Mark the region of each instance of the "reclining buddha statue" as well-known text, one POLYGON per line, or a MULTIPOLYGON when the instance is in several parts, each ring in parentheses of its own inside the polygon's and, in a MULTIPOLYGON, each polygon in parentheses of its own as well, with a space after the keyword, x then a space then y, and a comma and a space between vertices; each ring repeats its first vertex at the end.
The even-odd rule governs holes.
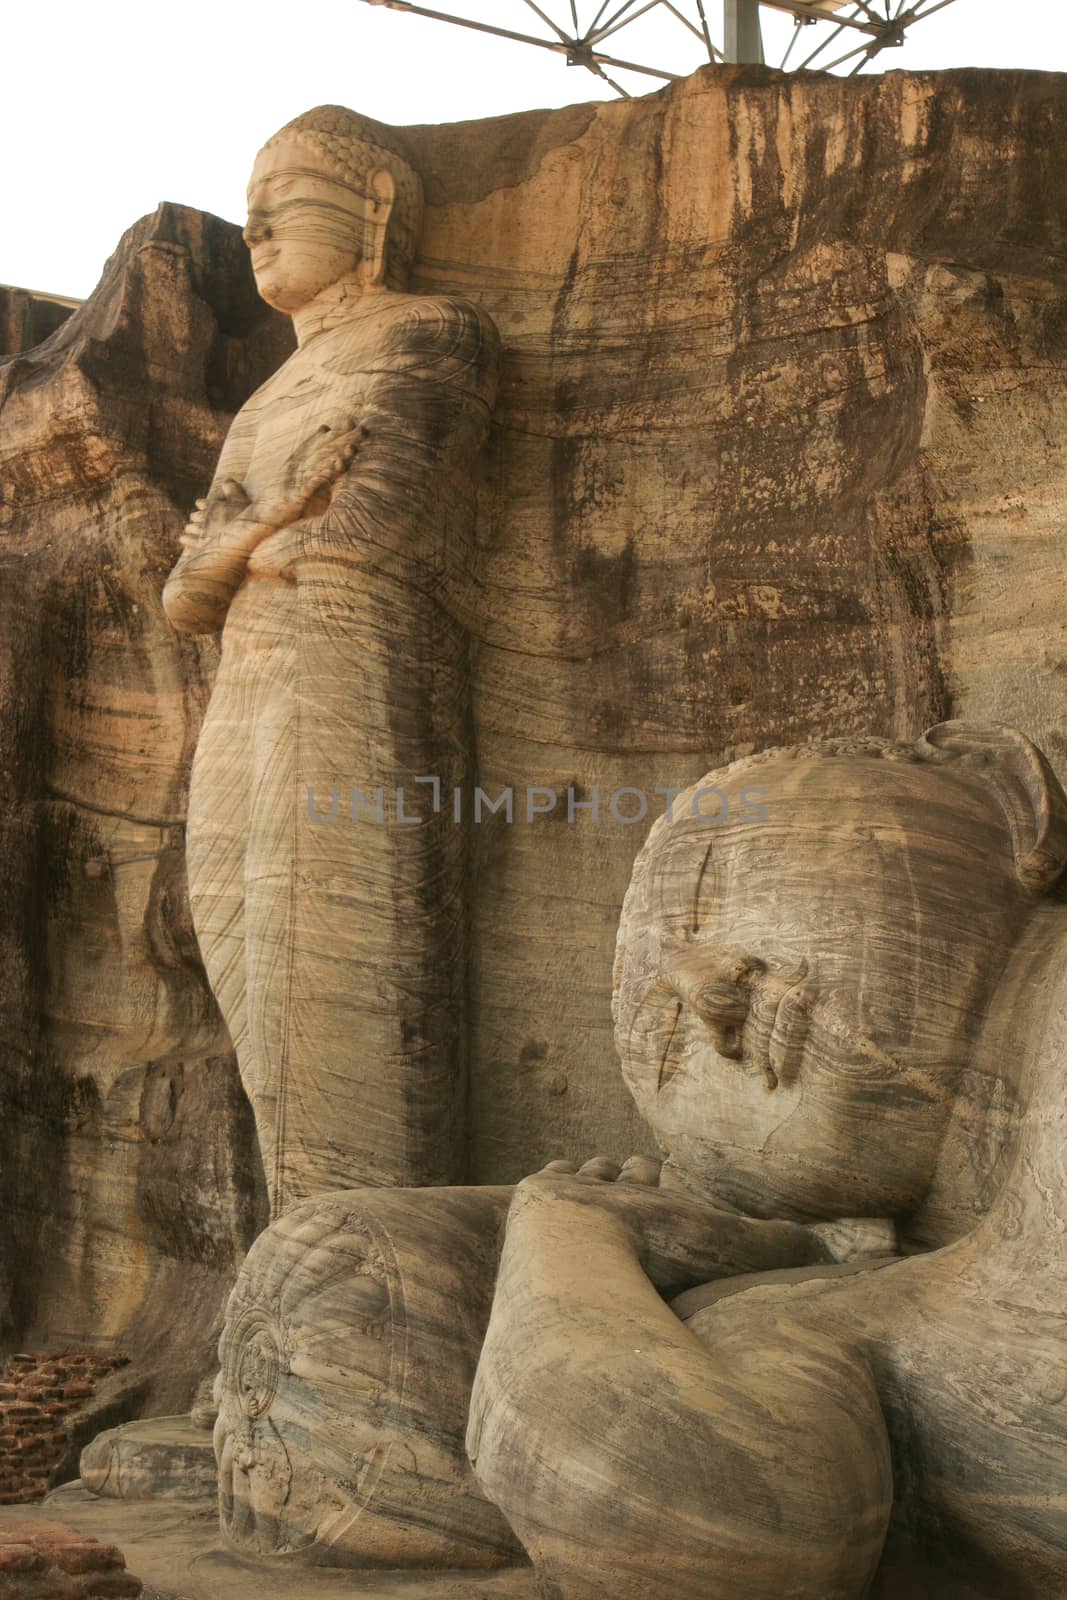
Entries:
POLYGON ((710 826, 688 792, 656 823, 637 859, 620 923, 614 984, 616 1042, 624 1076, 663 1156, 553 1164, 512 1189, 346 1190, 296 1205, 256 1241, 233 1295, 223 1336, 217 1445, 223 1527, 245 1548, 338 1565, 469 1569, 528 1564, 532 1592, 559 1600, 913 1600, 986 1600, 1067 1592, 1067 1101, 1067 909, 1055 886, 1067 857, 1067 799, 1040 752, 1014 730, 944 722, 910 746, 872 739, 763 752, 705 777, 728 801, 710 826), (764 791, 757 811, 732 803, 755 784, 764 791))

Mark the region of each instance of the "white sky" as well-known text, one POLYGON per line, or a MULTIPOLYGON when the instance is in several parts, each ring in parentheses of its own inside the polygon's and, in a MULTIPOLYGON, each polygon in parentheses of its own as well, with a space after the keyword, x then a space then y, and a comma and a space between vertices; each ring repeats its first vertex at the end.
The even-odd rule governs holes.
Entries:
MULTIPOLYGON (((350 0, 52 0, 39 8, 19 0, 4 11, 3 36, 7 67, 0 109, 0 217, 0 282, 74 296, 88 295, 125 228, 166 198, 243 222, 244 188, 259 144, 291 117, 319 103, 340 103, 393 123, 445 122, 612 96, 595 78, 553 54, 350 0)), ((903 50, 883 52, 874 68, 977 66, 1067 70, 1067 0, 957 0, 915 28, 903 50)), ((611 41, 614 52, 686 72, 700 63, 694 40, 662 9, 611 41)), ((457 11, 528 32, 546 31, 521 0, 433 0, 437 9, 457 11)), ((763 10, 768 59, 776 63, 793 28, 789 18, 763 10)), ((721 44, 721 0, 704 0, 714 38, 721 44)), ((539 0, 559 22, 570 17, 564 0, 539 0)), ((582 0, 578 16, 589 21, 598 7, 582 0)), ((809 27, 799 44, 819 36, 809 27)))

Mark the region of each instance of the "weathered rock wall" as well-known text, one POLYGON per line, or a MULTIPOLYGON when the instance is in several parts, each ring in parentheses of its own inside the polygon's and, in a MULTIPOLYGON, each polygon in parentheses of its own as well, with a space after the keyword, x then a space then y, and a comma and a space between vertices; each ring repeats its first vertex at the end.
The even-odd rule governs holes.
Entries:
MULTIPOLYGON (((411 131, 430 201, 416 287, 469 294, 489 309, 504 337, 505 363, 482 493, 480 581, 452 597, 475 634, 475 734, 484 789, 515 788, 515 822, 487 815, 477 830, 470 1178, 508 1182, 554 1155, 626 1154, 647 1144, 614 1063, 608 1002, 615 927, 632 860, 649 824, 623 825, 607 809, 613 790, 681 787, 730 755, 815 734, 909 734, 949 714, 1010 719, 1067 765, 1060 715, 1063 678, 1067 184, 1057 158, 1067 134, 1063 77, 973 72, 844 80, 714 68, 644 100, 411 131), (525 821, 527 785, 559 791, 555 813, 525 821), (567 821, 565 790, 602 807, 567 821)), ((96 294, 45 344, 3 371, 2 816, 5 1064, 0 1071, 8 1214, 23 1252, 6 1263, 18 1323, 58 1336, 166 1337, 168 1296, 182 1295, 203 1335, 257 1217, 250 1120, 200 972, 183 892, 184 785, 213 662, 164 622, 158 598, 187 508, 207 483, 229 413, 286 352, 285 331, 255 303, 235 228, 168 207, 128 235, 96 294)))
POLYGON ((12 356, 31 349, 45 340, 65 321, 81 302, 70 298, 29 291, 12 286, 0 285, 0 356, 12 356))
MULTIPOLYGON (((1060 723, 1064 602, 1066 187, 1057 157, 1067 131, 1064 78, 1046 74, 965 72, 849 80, 717 67, 645 99, 415 134, 431 197, 422 271, 425 283, 475 295, 495 317, 507 347, 486 516, 487 584, 478 598, 477 726, 483 783, 591 788, 681 784, 746 749, 857 729, 904 736, 945 715, 1002 716, 1065 758, 1060 723)), ((480 1178, 509 1178, 541 1157, 625 1148, 640 1136, 617 1087, 604 1002, 618 908, 644 827, 592 822, 483 825, 478 907, 482 951, 474 1004, 475 1168, 480 1178)))
POLYGON ((121 1339, 137 1351, 152 1347, 181 1394, 188 1385, 183 1353, 202 1371, 227 1284, 259 1222, 251 1120, 216 1010, 203 979, 186 903, 183 836, 185 781, 214 658, 168 627, 158 598, 188 506, 209 475, 233 408, 285 357, 290 330, 258 303, 236 229, 215 219, 165 207, 127 234, 93 297, 43 344, 0 367, 3 491, 0 509, 0 739, 3 743, 0 860, 4 890, 0 1091, 5 1323, 66 1342, 121 1339), (186 1340, 174 1344, 174 1317, 179 1306, 186 1340))

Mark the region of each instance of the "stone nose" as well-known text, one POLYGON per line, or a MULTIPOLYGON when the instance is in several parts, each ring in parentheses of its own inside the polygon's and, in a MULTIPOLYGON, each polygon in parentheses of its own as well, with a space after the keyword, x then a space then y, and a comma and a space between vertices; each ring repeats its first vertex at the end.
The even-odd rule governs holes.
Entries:
POLYGON ((745 952, 731 949, 712 952, 697 946, 673 950, 666 963, 664 975, 677 994, 700 1018, 710 1033, 717 1052, 727 1059, 738 1060, 742 1053, 742 1029, 751 1007, 753 978, 764 969, 764 963, 745 952))
POLYGON ((740 1059, 742 1052, 742 1029, 749 1012, 751 1003, 749 991, 726 978, 702 985, 693 995, 691 1003, 712 1036, 718 1054, 728 1059, 740 1059))
POLYGON ((250 248, 257 243, 269 240, 272 236, 272 229, 264 213, 255 211, 250 211, 242 235, 245 243, 250 248))

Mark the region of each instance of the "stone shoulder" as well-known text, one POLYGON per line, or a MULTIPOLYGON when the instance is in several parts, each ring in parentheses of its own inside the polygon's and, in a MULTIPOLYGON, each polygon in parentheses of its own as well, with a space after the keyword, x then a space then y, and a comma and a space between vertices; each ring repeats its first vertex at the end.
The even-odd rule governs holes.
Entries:
POLYGON ((411 295, 409 304, 399 310, 385 342, 384 355, 391 365, 393 360, 401 367, 417 367, 423 375, 456 382, 465 374, 479 386, 494 386, 499 362, 500 340, 495 324, 481 307, 462 297, 446 295, 411 295))

